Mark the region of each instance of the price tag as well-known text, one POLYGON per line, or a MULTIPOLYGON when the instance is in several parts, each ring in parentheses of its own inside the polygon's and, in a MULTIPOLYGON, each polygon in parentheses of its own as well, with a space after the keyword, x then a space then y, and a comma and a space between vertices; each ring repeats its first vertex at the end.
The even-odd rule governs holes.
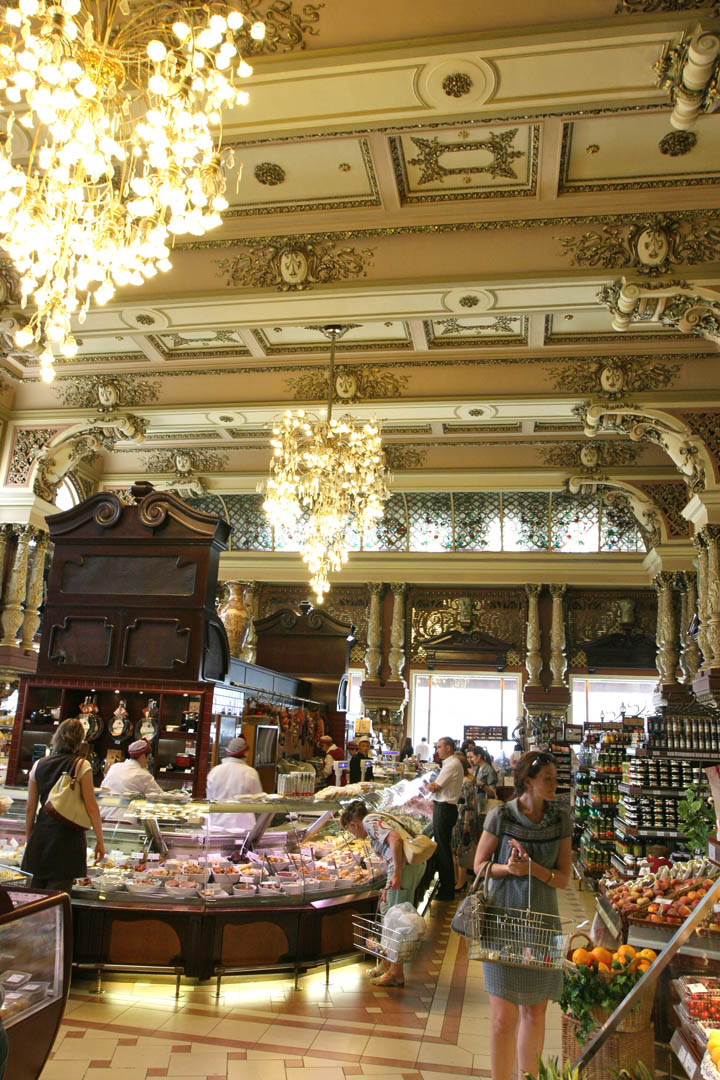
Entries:
POLYGON ((131 852, 130 858, 134 860, 143 861, 145 857, 143 853, 139 851, 131 852))
POLYGON ((713 911, 716 912, 720 911, 720 903, 717 903, 713 905, 713 911))
POLYGON ((161 856, 157 853, 148 853, 146 857, 148 861, 159 861, 161 856))
POLYGON ((674 902, 672 899, 665 897, 659 897, 654 899, 654 903, 665 907, 669 906, 674 902))
POLYGON ((703 994, 707 992, 707 987, 702 983, 693 983, 687 985, 687 990, 692 994, 703 994))

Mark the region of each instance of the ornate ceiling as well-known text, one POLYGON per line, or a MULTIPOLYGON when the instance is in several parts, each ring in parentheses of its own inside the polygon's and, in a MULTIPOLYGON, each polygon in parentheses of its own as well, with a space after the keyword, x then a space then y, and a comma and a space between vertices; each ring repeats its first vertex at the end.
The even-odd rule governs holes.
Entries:
MULTIPOLYGON (((720 115, 702 112, 689 133, 670 127, 671 101, 653 66, 694 27, 720 31, 718 4, 699 0, 487 0, 482 4, 327 0, 319 5, 275 1, 260 7, 272 29, 269 50, 255 58, 249 108, 232 115, 224 136, 236 151, 223 227, 196 242, 182 237, 172 256, 173 269, 138 289, 127 288, 77 328, 80 350, 49 387, 39 382, 37 362, 4 342, 2 406, 7 423, 2 470, 6 488, 24 474, 17 450, 95 415, 99 385, 114 380, 117 407, 132 410, 132 424, 105 426, 100 448, 83 469, 98 485, 122 489, 134 477, 197 474, 207 490, 252 492, 267 470, 271 422, 290 404, 317 409, 326 393, 327 342, 317 328, 330 321, 353 324, 338 345, 337 397, 357 415, 379 418, 395 469, 394 490, 560 489, 574 474, 593 473, 581 461, 584 409, 597 395, 630 394, 637 409, 695 416, 695 429, 715 430, 714 411, 720 408, 720 214, 720 115), (645 289, 621 333, 613 328, 623 278, 645 289), (191 469, 178 468, 171 452, 177 446, 196 453, 191 469), (699 297, 707 316, 688 317, 699 297)), ((604 427, 595 466, 642 491, 682 480, 661 440, 630 441, 627 429, 604 427)), ((11 271, 1 273, 6 317, 16 312, 11 271)))

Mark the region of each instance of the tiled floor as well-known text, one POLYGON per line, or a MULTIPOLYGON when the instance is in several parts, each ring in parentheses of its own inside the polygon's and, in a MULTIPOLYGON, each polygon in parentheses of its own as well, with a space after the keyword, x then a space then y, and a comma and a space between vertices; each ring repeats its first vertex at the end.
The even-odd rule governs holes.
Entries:
MULTIPOLYGON (((179 1001, 174 998, 174 982, 158 977, 119 977, 105 984, 101 996, 90 993, 92 983, 75 981, 55 1048, 40 1080, 150 1080, 155 1077, 185 1077, 200 1080, 347 1080, 367 1076, 379 1080, 455 1080, 463 1076, 489 1077, 489 1006, 480 965, 467 960, 464 942, 449 930, 454 905, 434 902, 427 915, 430 930, 420 952, 406 970, 406 988, 379 991, 366 976, 366 963, 334 967, 327 988, 324 972, 303 977, 296 992, 290 978, 226 979, 219 1001, 215 999, 215 984, 183 984, 179 1001)), ((572 886, 561 897, 561 914, 576 925, 591 915, 591 900, 572 886)), ((558 1005, 549 1006, 546 1055, 560 1055, 560 1014, 558 1005)))

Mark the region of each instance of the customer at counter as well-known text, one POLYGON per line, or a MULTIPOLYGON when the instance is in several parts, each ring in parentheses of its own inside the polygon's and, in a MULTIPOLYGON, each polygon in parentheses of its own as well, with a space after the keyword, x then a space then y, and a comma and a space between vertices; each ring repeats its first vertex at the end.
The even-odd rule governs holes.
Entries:
POLYGON ((29 778, 26 811, 27 844, 21 868, 32 874, 32 887, 70 893, 74 879, 87 875, 86 829, 60 817, 47 802, 50 792, 63 773, 70 773, 78 779, 82 798, 96 838, 95 853, 96 861, 105 857, 105 849, 100 814, 94 792, 91 766, 80 752, 85 733, 82 723, 77 719, 67 719, 59 725, 52 738, 50 755, 40 759, 33 765, 29 778), (39 803, 41 808, 35 819, 39 803))
POLYGON ((148 770, 148 761, 151 751, 151 743, 145 738, 132 742, 128 749, 128 758, 123 762, 117 762, 110 767, 101 784, 101 791, 108 791, 114 794, 136 795, 161 794, 163 790, 148 770))
POLYGON ((335 743, 333 739, 330 735, 324 735, 319 738, 318 742, 321 752, 324 756, 324 762, 319 778, 319 787, 326 787, 334 782, 333 776, 335 763, 344 760, 344 756, 343 752, 335 743))
MULTIPOLYGON (((360 752, 360 761, 372 762, 371 743, 370 738, 362 738, 358 740, 360 752)), ((373 780, 373 769, 372 764, 367 765, 364 770, 364 777, 362 774, 362 763, 361 766, 361 779, 373 780)))
MULTIPOLYGON (((206 793, 209 801, 222 802, 237 796, 261 793, 263 789, 259 774, 245 759, 249 748, 247 740, 241 735, 230 740, 227 746, 225 758, 208 773, 206 784, 206 793)), ((255 824, 255 815, 251 813, 219 813, 210 815, 209 822, 212 831, 250 830, 255 824)))

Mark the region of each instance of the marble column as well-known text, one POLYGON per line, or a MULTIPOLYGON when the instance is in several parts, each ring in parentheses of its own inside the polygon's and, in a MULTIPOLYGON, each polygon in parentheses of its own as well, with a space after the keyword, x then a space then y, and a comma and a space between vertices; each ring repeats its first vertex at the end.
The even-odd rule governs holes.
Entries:
POLYGON ((526 656, 525 663, 528 674, 527 686, 541 686, 540 674, 542 667, 541 644, 538 600, 542 585, 534 584, 526 584, 525 588, 528 599, 528 613, 526 639, 526 656))
POLYGON ((708 644, 711 655, 706 665, 716 668, 720 668, 720 525, 708 525, 701 531, 707 547, 707 590, 708 644))
POLYGON ((27 576, 27 590, 25 598, 25 614, 22 622, 21 641, 21 648, 29 652, 33 650, 34 637, 40 623, 40 607, 42 603, 46 553, 49 541, 48 533, 37 531, 36 540, 31 568, 27 576))
POLYGON ((564 605, 563 598, 567 588, 565 584, 551 584, 549 588, 552 598, 552 613, 550 642, 551 646, 550 659, 550 666, 552 674, 552 686, 561 687, 566 686, 565 677, 567 667, 564 605))
POLYGON ((405 583, 392 583, 391 588, 393 595, 393 610, 391 626, 391 644, 389 656, 390 679, 396 681, 401 681, 403 677, 403 670, 405 666, 404 640, 405 620, 405 595, 406 587, 405 583))
POLYGON ((248 617, 248 622, 241 656, 246 662, 255 663, 257 656, 257 634, 255 628, 255 620, 258 614, 257 608, 259 600, 260 584, 254 580, 247 583, 243 592, 243 600, 245 604, 248 617))
POLYGON ((677 637, 673 599, 674 574, 669 571, 662 571, 652 580, 658 595, 657 628, 657 666, 662 687, 677 687, 677 674, 678 656, 677 637))
POLYGON ((700 650, 694 638, 688 634, 688 629, 693 619, 697 614, 697 588, 696 584, 697 576, 694 571, 684 571, 677 575, 681 590, 680 661, 684 684, 691 685, 700 665, 700 650))
POLYGON ((369 603, 367 647, 365 657, 366 676, 370 681, 379 679, 382 658, 381 637, 381 597, 384 586, 379 582, 371 582, 367 585, 370 596, 369 603))
POLYGON ((702 666, 708 666, 712 657, 708 634, 708 606, 707 583, 708 551, 703 535, 697 535, 693 541, 697 554, 697 600, 699 621, 698 642, 702 655, 702 666))
POLYGON ((29 555, 29 545, 36 532, 35 527, 30 525, 18 525, 13 528, 17 541, 12 568, 4 600, 1 618, 2 626, 2 637, 0 645, 13 646, 17 644, 16 637, 24 618, 23 602, 25 598, 27 585, 27 567, 29 555))

